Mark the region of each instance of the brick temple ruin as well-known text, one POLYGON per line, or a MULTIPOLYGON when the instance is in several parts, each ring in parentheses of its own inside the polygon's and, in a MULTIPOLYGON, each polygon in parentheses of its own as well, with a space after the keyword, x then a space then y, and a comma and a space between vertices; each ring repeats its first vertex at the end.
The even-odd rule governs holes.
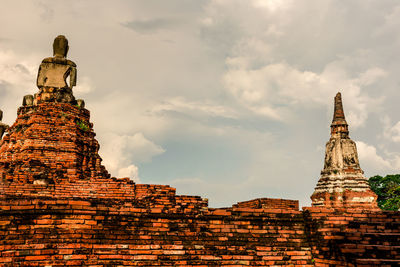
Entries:
POLYGON ((119 179, 111 177, 101 162, 89 112, 85 107, 84 101, 75 99, 72 88, 76 83, 76 64, 67 59, 68 42, 63 35, 54 40, 54 56, 43 60, 39 68, 37 83, 39 91, 33 95, 25 96, 14 124, 9 127, 0 122, 0 138, 5 134, 0 143, 0 266, 214 266, 268 266, 272 265, 301 266, 398 266, 400 262, 400 212, 381 211, 376 205, 376 196, 371 190, 359 164, 356 145, 349 137, 348 126, 345 119, 340 93, 335 98, 335 107, 331 130, 331 137, 326 146, 325 165, 312 197, 312 206, 299 210, 299 201, 291 200, 262 198, 238 203, 228 208, 209 208, 206 199, 196 196, 176 195, 175 189, 166 185, 137 184, 127 178, 119 179))

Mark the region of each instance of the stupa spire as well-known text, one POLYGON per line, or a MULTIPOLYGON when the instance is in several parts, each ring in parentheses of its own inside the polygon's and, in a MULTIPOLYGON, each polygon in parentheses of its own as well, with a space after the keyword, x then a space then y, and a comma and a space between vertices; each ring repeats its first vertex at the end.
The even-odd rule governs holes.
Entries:
POLYGON ((332 123, 340 121, 344 121, 345 122, 345 118, 342 101, 341 93, 339 92, 338 92, 335 97, 334 100, 334 112, 333 119, 332 123))
POLYGON ((313 194, 311 197, 313 206, 342 207, 348 207, 361 206, 371 208, 376 208, 376 196, 371 190, 361 168, 359 163, 357 150, 355 142, 349 138, 348 124, 345 119, 343 108, 341 93, 339 91, 334 98, 334 112, 331 127, 331 136, 326 145, 324 167, 321 172, 321 176, 313 194))
POLYGON ((333 138, 337 137, 348 138, 348 133, 349 135, 348 129, 348 125, 345 119, 345 116, 342 101, 341 93, 339 92, 335 95, 334 102, 334 111, 333 118, 331 126, 331 137, 333 138))

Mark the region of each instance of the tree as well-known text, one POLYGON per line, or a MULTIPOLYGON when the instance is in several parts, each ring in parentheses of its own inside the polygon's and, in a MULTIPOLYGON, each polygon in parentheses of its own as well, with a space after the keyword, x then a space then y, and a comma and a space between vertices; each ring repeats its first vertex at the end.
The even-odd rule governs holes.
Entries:
POLYGON ((378 196, 378 205, 381 209, 386 210, 400 210, 400 174, 396 174, 394 175, 387 175, 384 177, 377 175, 369 178, 369 183, 372 189, 378 196))

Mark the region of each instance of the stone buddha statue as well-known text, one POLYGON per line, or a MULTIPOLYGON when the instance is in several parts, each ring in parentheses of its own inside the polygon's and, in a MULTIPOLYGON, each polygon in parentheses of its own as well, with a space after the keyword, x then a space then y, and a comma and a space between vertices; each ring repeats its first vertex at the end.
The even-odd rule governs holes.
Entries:
POLYGON ((66 59, 69 48, 67 39, 62 35, 60 35, 55 38, 53 45, 53 57, 45 58, 40 65, 37 78, 37 85, 40 91, 36 96, 35 99, 37 103, 44 102, 57 102, 76 103, 75 99, 72 93, 72 88, 76 85, 77 75, 76 64, 70 60, 66 59), (69 81, 67 80, 69 76, 69 81))
POLYGON ((1 139, 3 135, 8 128, 9 126, 1 122, 2 120, 3 115, 3 111, 1 109, 0 112, 0 139, 1 139))

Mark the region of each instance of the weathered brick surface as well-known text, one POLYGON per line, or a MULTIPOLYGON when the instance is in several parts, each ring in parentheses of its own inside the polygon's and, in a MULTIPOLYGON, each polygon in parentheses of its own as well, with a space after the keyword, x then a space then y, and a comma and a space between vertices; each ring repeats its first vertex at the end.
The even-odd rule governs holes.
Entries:
POLYGON ((308 231, 310 235, 310 245, 311 245, 316 264, 322 266, 329 266, 329 264, 334 264, 334 266, 396 266, 400 265, 400 213, 391 211, 376 211, 364 209, 333 209, 310 207, 312 208, 304 208, 304 213, 308 231))
POLYGON ((281 265, 286 264, 302 266, 312 266, 312 255, 306 239, 304 219, 300 211, 285 211, 242 208, 218 209, 202 208, 190 213, 152 208, 137 208, 129 201, 123 203, 116 201, 92 199, 60 199, 29 197, 19 198, 3 197, 0 201, 1 210, 0 223, 1 240, 0 241, 1 263, 7 266, 25 265, 29 266, 40 265, 65 266, 63 265, 136 266, 210 266, 216 265, 237 266, 249 265, 254 266, 281 265))
POLYGON ((133 200, 120 201, 109 199, 30 197, 3 196, 0 200, 0 266, 63 266, 67 265, 84 266, 254 266, 280 265, 303 266, 357 266, 361 264, 385 263, 396 264, 400 261, 399 247, 400 223, 400 214, 395 212, 376 212, 357 210, 340 210, 316 208, 308 208, 304 211, 286 210, 274 208, 265 209, 241 208, 212 209, 198 206, 188 214, 183 208, 174 210, 146 207, 138 208, 133 200))
POLYGON ((21 107, 18 112, 18 117, 15 123, 10 127, 9 132, 3 139, 0 149, 0 177, 4 183, 19 184, 32 184, 36 181, 42 180, 49 184, 64 184, 78 180, 94 178, 108 175, 105 169, 100 164, 101 159, 97 154, 99 147, 92 129, 92 125, 89 121, 89 111, 69 104, 61 103, 44 103, 36 106, 21 107))
POLYGON ((299 210, 299 202, 296 200, 279 199, 263 198, 258 198, 260 199, 256 199, 248 201, 240 202, 232 206, 238 208, 242 207, 253 208, 264 208, 262 209, 271 208, 277 209, 294 210, 299 210))

